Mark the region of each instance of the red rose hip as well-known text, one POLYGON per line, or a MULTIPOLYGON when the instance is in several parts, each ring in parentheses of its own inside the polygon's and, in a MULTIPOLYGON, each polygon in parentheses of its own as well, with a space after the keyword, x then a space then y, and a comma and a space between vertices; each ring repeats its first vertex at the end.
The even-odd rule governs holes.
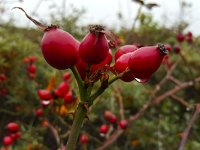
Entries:
POLYGON ((67 104, 69 104, 73 102, 74 98, 73 93, 70 91, 69 90, 67 94, 65 94, 64 98, 64 102, 67 104))
POLYGON ((10 132, 15 132, 19 131, 19 125, 18 124, 14 122, 11 122, 7 124, 7 127, 10 132))
POLYGON ((130 70, 132 71, 134 76, 137 81, 143 83, 143 82, 147 82, 151 76, 159 67, 164 57, 168 52, 163 44, 158 44, 158 46, 151 46, 143 47, 132 53, 131 54, 128 65, 130 70))
POLYGON ((89 64, 97 64, 101 63, 105 58, 106 60, 107 55, 109 51, 109 48, 107 40, 105 35, 102 31, 104 30, 103 27, 102 27, 98 25, 95 25, 90 27, 90 33, 87 34, 81 42, 80 44, 79 51, 79 55, 81 59, 85 62, 89 64))
POLYGON ((106 134, 108 132, 109 128, 109 126, 107 125, 102 125, 100 128, 100 133, 106 134))
POLYGON ((177 41, 181 43, 182 42, 183 42, 185 38, 183 33, 179 33, 176 37, 177 41))
POLYGON ((53 25, 49 26, 43 24, 34 19, 26 13, 24 9, 20 7, 14 7, 14 9, 19 9, 25 13, 26 17, 34 23, 37 27, 45 32, 41 41, 41 45, 42 53, 44 57, 48 64, 57 69, 64 70, 62 69, 67 69, 73 66, 77 63, 78 59, 78 54, 79 42, 70 34, 69 33, 62 30, 57 26, 53 25))
POLYGON ((48 64, 49 64, 53 67, 61 70, 69 68, 73 66, 77 63, 78 59, 78 51, 79 43, 73 36, 66 32, 56 27, 55 28, 51 28, 47 31, 45 32, 41 42, 41 47, 43 55, 48 64))
POLYGON ((117 117, 114 115, 112 115, 110 119, 108 121, 113 124, 117 122, 117 117))
POLYGON ((34 64, 30 64, 28 67, 28 71, 30 74, 34 74, 36 71, 36 66, 34 64))
MULTIPOLYGON (((133 53, 128 53, 126 54, 125 54, 118 58, 116 62, 115 63, 114 67, 117 72, 117 73, 121 73, 125 71, 126 71, 126 70, 128 67, 129 59, 131 58, 131 54, 133 53)), ((135 79, 135 77, 132 71, 128 71, 130 72, 125 73, 120 79, 126 82, 129 82, 135 79)))
POLYGON ((6 146, 12 145, 13 141, 12 137, 8 136, 5 136, 3 139, 3 144, 6 146))
POLYGON ((38 95, 41 100, 48 100, 52 99, 52 95, 48 90, 42 89, 44 90, 38 90, 38 95))
POLYGON ((80 137, 80 143, 83 144, 87 144, 89 140, 88 135, 84 134, 81 134, 80 137))
POLYGON ((43 112, 44 111, 40 108, 36 110, 35 113, 37 117, 38 117, 42 116, 43 112))
POLYGON ((64 97, 66 93, 67 94, 69 90, 69 83, 65 82, 61 82, 56 91, 57 91, 57 95, 60 97, 64 97))
POLYGON ((128 122, 125 120, 121 120, 119 123, 120 128, 122 129, 126 129, 128 125, 128 122))

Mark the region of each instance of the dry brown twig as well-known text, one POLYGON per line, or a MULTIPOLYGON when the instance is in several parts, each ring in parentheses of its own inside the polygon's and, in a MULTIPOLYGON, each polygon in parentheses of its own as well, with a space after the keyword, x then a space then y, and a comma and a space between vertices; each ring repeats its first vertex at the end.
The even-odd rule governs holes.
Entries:
POLYGON ((121 94, 121 90, 120 87, 116 87, 115 89, 114 87, 115 94, 116 92, 116 97, 118 102, 119 108, 119 112, 121 119, 121 120, 125 119, 124 115, 124 111, 123 98, 121 94))
POLYGON ((178 150, 184 150, 184 147, 188 138, 190 131, 194 123, 200 112, 200 104, 197 104, 196 107, 196 109, 189 122, 187 127, 181 135, 182 138, 179 146, 178 150))

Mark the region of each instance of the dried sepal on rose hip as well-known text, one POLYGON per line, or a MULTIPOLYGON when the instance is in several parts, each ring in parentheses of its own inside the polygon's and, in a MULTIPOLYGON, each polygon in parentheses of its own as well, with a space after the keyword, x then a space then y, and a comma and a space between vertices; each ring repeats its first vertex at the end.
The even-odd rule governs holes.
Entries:
POLYGON ((143 83, 148 81, 151 76, 159 67, 165 55, 167 55, 168 52, 163 44, 159 44, 156 46, 148 46, 140 48, 137 50, 131 53, 131 56, 129 60, 128 65, 129 69, 132 71, 134 76, 137 81, 143 83))
POLYGON ((73 66, 77 63, 78 59, 78 53, 79 43, 72 35, 67 32, 64 31, 57 26, 56 25, 52 25, 50 26, 44 25, 32 18, 21 8, 19 7, 15 7, 12 9, 19 9, 23 11, 28 19, 32 21, 38 28, 44 31, 44 34, 42 39, 41 44, 42 53, 44 57, 48 64, 57 69, 64 70, 62 69, 67 69, 73 66))
POLYGON ((81 41, 79 49, 79 55, 81 59, 85 62, 89 64, 98 64, 105 60, 109 51, 109 47, 108 42, 105 35, 103 26, 97 25, 91 25, 89 30, 91 31, 84 37, 85 38, 81 41))

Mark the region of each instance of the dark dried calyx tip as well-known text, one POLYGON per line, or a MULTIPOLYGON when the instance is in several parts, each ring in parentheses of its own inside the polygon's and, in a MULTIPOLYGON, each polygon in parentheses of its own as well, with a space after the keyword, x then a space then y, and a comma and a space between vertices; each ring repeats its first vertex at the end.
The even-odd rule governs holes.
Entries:
POLYGON ((89 31, 92 33, 96 33, 104 31, 105 29, 103 26, 99 25, 90 25, 89 27, 89 31))
POLYGON ((52 29, 56 29, 60 27, 57 25, 50 25, 49 27, 48 25, 46 29, 44 29, 45 32, 51 30, 52 29))
POLYGON ((160 44, 159 42, 158 46, 159 52, 163 55, 167 55, 168 54, 168 50, 165 48, 164 44, 160 44))

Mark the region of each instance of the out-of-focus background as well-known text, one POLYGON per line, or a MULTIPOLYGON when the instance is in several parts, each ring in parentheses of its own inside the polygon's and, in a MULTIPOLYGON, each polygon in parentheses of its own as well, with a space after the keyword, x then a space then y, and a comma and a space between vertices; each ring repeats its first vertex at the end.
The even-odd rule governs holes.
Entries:
MULTIPOLYGON (((32 0, 19 2, 16 0, 2 0, 0 4, 4 6, 5 11, 3 15, 1 15, 2 20, 7 21, 11 19, 18 25, 30 25, 29 21, 26 20, 18 13, 11 11, 12 7, 18 6, 22 7, 27 10, 27 12, 36 17, 46 22, 50 21, 52 15, 58 16, 62 14, 68 14, 74 12, 73 8, 81 10, 86 10, 83 16, 79 22, 81 25, 85 25, 93 23, 99 23, 103 24, 119 29, 122 25, 129 28, 131 27, 133 20, 137 12, 137 10, 140 6, 132 2, 135 0, 111 0, 107 1, 105 0, 99 1, 87 0, 83 1, 79 0, 73 1, 75 0, 32 0), (123 21, 118 20, 119 15, 123 16, 123 21)), ((161 6, 150 11, 148 10, 142 10, 153 15, 154 20, 158 22, 163 25, 169 26, 169 27, 176 23, 179 23, 180 19, 179 17, 184 20, 189 21, 190 25, 187 30, 193 31, 195 35, 200 34, 198 28, 200 24, 200 20, 199 16, 200 10, 198 9, 200 6, 200 2, 196 0, 186 0, 188 7, 182 8, 181 5, 181 0, 167 0, 169 1, 161 0, 155 0, 154 2, 161 6)), ((153 2, 151 0, 146 0, 147 3, 153 2)))
MULTIPOLYGON (((66 90, 74 94, 70 97, 76 97, 78 94, 77 86, 72 74, 69 78, 70 70, 59 71, 53 68, 45 61, 42 55, 40 45, 43 34, 31 21, 27 19, 23 12, 18 9, 11 9, 14 7, 22 7, 30 16, 43 23, 48 25, 55 24, 59 25, 62 29, 74 36, 77 40, 81 41, 88 32, 88 25, 93 24, 101 24, 113 32, 117 37, 121 44, 116 47, 111 49, 113 58, 110 67, 114 66, 115 62, 115 53, 122 45, 133 45, 142 46, 155 45, 158 43, 164 43, 170 54, 164 59, 159 69, 153 74, 148 83, 143 84, 136 81, 129 82, 125 82, 119 79, 101 96, 97 100, 88 117, 89 117, 82 129, 81 134, 87 136, 88 140, 79 139, 76 150, 92 150, 96 149, 121 150, 176 150, 182 146, 187 150, 200 150, 200 122, 199 118, 200 109, 196 107, 200 102, 200 36, 200 32, 199 28, 200 24, 200 0, 0 0, 0 150, 61 150, 67 142, 73 118, 73 114, 78 102, 78 98, 69 104, 64 103, 63 98, 59 98, 54 95, 63 82, 70 88, 66 90), (13 132, 8 128, 8 124, 13 122, 18 124, 19 128, 13 132), (100 133, 100 127, 105 124, 110 127, 108 133, 104 134, 100 133), (41 97, 40 90, 46 90, 47 94, 50 98, 44 101, 41 97), (122 119, 128 122, 127 127, 122 128, 118 125, 122 119), (111 121, 105 117, 106 112, 112 114, 111 121)), ((99 82, 93 88, 94 91, 98 88, 99 82)))

